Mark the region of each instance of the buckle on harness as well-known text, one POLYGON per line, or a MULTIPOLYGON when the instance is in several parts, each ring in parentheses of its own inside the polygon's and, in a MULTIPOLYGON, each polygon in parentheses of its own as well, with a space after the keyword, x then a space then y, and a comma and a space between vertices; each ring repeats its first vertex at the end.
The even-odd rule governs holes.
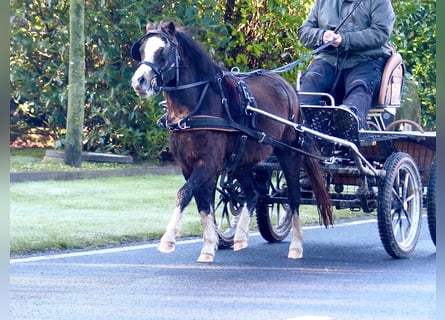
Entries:
POLYGON ((258 141, 259 143, 263 143, 266 137, 266 133, 262 132, 261 133, 260 132, 261 136, 259 140, 258 141))
POLYGON ((188 126, 186 122, 187 122, 188 119, 182 119, 178 121, 177 124, 178 129, 183 130, 188 129, 191 127, 189 126, 188 126))

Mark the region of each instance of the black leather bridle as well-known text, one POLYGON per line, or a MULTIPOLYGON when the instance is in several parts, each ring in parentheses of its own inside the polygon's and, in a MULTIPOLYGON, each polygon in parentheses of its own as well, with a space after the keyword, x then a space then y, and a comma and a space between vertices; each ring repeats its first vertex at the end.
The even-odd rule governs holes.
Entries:
POLYGON ((210 83, 207 81, 199 81, 184 85, 179 85, 180 79, 180 63, 181 59, 178 46, 176 39, 166 32, 161 29, 153 29, 155 30, 150 30, 132 45, 131 52, 132 59, 139 61, 139 65, 147 65, 152 69, 155 75, 151 81, 151 85, 154 91, 158 93, 162 91, 171 91, 182 90, 202 85, 210 83), (168 51, 164 55, 166 63, 161 67, 149 61, 142 60, 141 58, 140 49, 146 39, 153 35, 157 35, 163 37, 167 43, 168 51), (163 74, 175 68, 176 74, 176 86, 165 86, 163 74))

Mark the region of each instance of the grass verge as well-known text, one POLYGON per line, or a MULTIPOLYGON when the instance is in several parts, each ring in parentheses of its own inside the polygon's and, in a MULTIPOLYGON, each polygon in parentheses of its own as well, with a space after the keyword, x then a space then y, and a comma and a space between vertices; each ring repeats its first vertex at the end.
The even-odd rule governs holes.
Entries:
MULTIPOLYGON (((148 175, 141 177, 129 177, 98 179, 63 181, 27 182, 10 185, 10 247, 11 255, 36 251, 55 250, 74 248, 96 247, 133 241, 142 241, 159 238, 163 231, 172 212, 175 201, 175 191, 182 185, 183 177, 174 175, 166 176, 152 176, 148 175)), ((186 214, 183 235, 191 235, 198 234, 199 224, 198 215, 186 214)), ((192 210, 192 205, 187 211, 192 210)))
MULTIPOLYGON (((10 184, 10 255, 16 255, 58 250, 92 248, 159 239, 164 231, 173 210, 177 191, 185 182, 181 175, 147 175, 143 176, 64 181, 23 182, 10 184)), ((26 150, 11 150, 11 169, 17 172, 29 170, 51 170, 55 171, 130 167, 136 164, 82 163, 82 169, 75 169, 59 163, 42 163, 45 152, 43 149, 28 149, 26 150)), ((201 227, 194 200, 185 211, 181 236, 201 236, 201 227)), ((318 219, 315 206, 302 206, 300 212, 303 223, 317 223, 318 219)), ((336 219, 355 217, 364 213, 342 210, 335 213, 336 219)), ((252 219, 252 231, 256 228, 255 219, 252 219)))
MULTIPOLYGON (((63 181, 29 182, 10 184, 10 255, 26 254, 36 252, 83 248, 90 248, 159 239, 165 229, 174 207, 176 192, 182 185, 184 181, 181 175, 149 175, 145 176, 63 181)), ((181 236, 190 236, 201 235, 201 227, 194 201, 185 209, 181 236)), ((304 224, 318 222, 318 216, 314 206, 302 206, 300 215, 304 224)), ((336 213, 336 218, 347 218, 358 214, 346 210, 342 210, 336 213)), ((252 228, 256 228, 255 219, 252 219, 252 228)))

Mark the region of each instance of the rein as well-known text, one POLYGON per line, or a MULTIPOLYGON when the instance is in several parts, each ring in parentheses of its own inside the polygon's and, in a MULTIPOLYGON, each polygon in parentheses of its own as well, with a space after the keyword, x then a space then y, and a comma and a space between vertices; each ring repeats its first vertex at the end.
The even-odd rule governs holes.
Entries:
MULTIPOLYGON (((281 73, 289 71, 296 67, 298 65, 312 56, 317 54, 328 47, 336 41, 336 37, 320 46, 312 51, 301 57, 295 61, 280 67, 270 70, 276 73, 281 73)), ((359 0, 348 14, 339 24, 333 31, 336 32, 340 29, 358 7, 363 0, 359 0)), ((232 71, 231 73, 234 75, 248 75, 252 74, 257 73, 262 70, 255 70, 250 72, 246 72, 232 71)), ((240 70, 236 68, 231 70, 240 70)))

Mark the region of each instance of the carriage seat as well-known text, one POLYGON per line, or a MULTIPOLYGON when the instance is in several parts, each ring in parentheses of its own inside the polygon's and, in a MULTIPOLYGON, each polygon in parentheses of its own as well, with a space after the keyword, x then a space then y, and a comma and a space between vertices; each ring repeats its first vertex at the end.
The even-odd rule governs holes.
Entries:
POLYGON ((403 60, 400 54, 394 52, 388 59, 384 69, 381 81, 377 103, 377 106, 386 107, 398 107, 400 106, 404 76, 404 67, 403 60))
POLYGON ((368 114, 368 119, 375 123, 379 130, 385 130, 385 123, 392 121, 396 112, 396 108, 400 107, 403 87, 405 70, 403 60, 401 55, 393 50, 393 54, 388 58, 382 76, 379 91, 377 98, 368 114))

